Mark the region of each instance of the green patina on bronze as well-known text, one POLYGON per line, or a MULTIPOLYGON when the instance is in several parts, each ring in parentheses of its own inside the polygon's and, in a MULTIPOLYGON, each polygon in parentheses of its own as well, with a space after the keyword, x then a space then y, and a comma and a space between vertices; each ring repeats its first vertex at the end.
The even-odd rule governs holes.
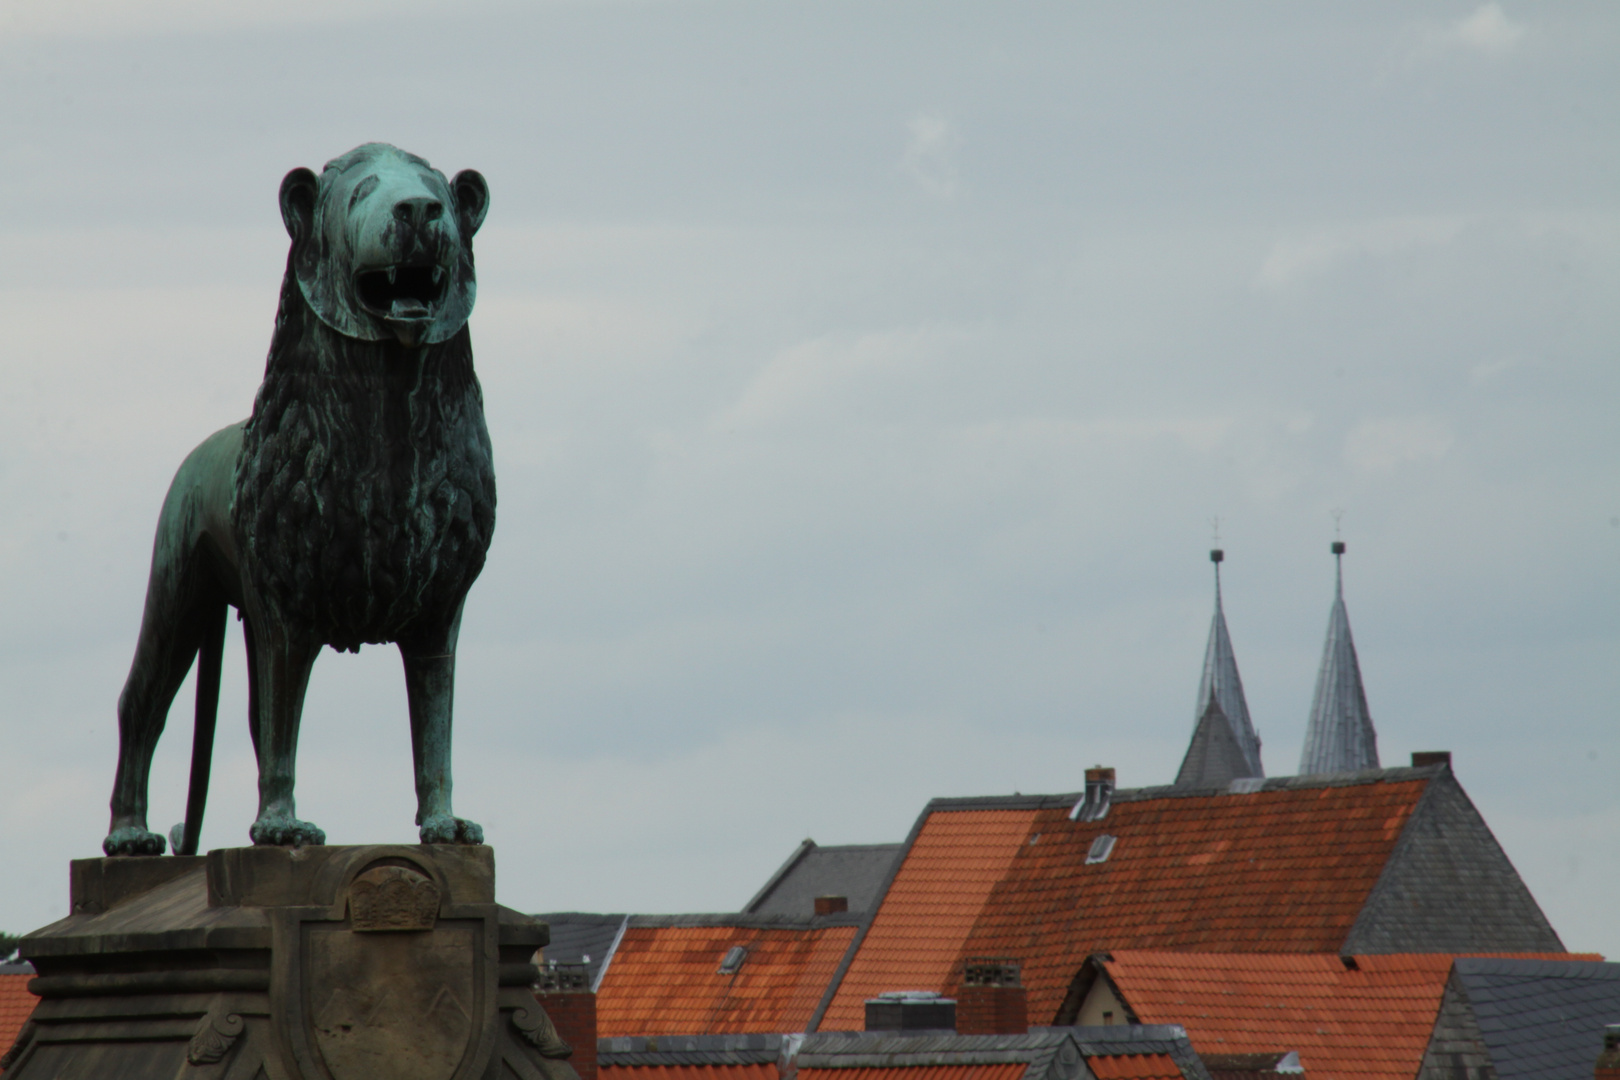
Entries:
POLYGON ((194 658, 198 660, 196 727, 186 821, 176 834, 176 853, 194 854, 205 804, 227 607, 240 611, 248 653, 250 727, 259 767, 260 811, 249 832, 255 845, 324 844, 323 831, 296 818, 293 796, 297 734, 309 672, 322 645, 357 651, 362 643, 397 642, 404 662, 422 842, 480 843, 483 830, 452 813, 450 751, 455 652, 463 601, 484 562, 494 527, 495 487, 492 454, 466 324, 476 296, 471 239, 483 220, 489 199, 483 177, 468 169, 449 181, 421 159, 384 144, 366 144, 327 164, 321 176, 296 168, 282 182, 280 202, 291 245, 266 371, 250 419, 215 433, 186 458, 172 484, 161 512, 137 653, 118 704, 120 753, 104 850, 110 855, 162 854, 165 839, 147 828, 147 789, 152 755, 171 703, 194 658))

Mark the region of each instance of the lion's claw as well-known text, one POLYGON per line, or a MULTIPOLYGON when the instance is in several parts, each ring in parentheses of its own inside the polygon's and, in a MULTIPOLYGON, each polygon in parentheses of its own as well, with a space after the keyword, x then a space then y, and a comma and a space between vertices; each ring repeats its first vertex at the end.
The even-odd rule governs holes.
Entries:
POLYGON ((114 829, 104 840, 102 846, 106 856, 162 856, 166 848, 166 840, 160 835, 138 826, 125 826, 114 829))
POLYGON ((287 816, 261 816, 250 828, 250 837, 254 846, 288 846, 325 845, 326 839, 325 832, 313 824, 287 816))
POLYGON ((445 814, 432 817, 422 825, 420 831, 420 840, 422 844, 449 843, 476 845, 484 843, 482 827, 474 822, 445 814))

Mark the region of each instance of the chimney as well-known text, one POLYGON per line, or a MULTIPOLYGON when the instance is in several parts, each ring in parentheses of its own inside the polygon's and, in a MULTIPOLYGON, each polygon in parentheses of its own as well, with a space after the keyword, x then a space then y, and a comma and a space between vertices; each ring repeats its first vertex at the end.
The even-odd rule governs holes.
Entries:
POLYGON ((1115 781, 1115 769, 1099 766, 1085 770, 1085 791, 1083 799, 1071 811, 1069 820, 1086 821, 1102 820, 1107 815, 1115 781))
POLYGON ((818 916, 832 915, 847 912, 849 907, 847 896, 839 895, 825 895, 814 898, 814 914, 818 916))
POLYGON ((883 1031, 954 1030, 956 1026, 956 1001, 928 991, 897 991, 881 993, 879 998, 865 1000, 865 1031, 883 1031))
POLYGON ((1451 764, 1451 751, 1428 751, 1426 752, 1412 752, 1411 757, 1411 764, 1413 768, 1437 765, 1444 765, 1449 768, 1451 764))
POLYGON ((584 963, 565 963, 549 962, 540 965, 535 995, 561 1038, 573 1052, 566 1057, 582 1080, 598 1080, 596 997, 590 986, 589 967, 584 963))
POLYGON ((1021 982, 1019 961, 1013 959, 980 957, 967 960, 957 1001, 956 1030, 961 1035, 1022 1035, 1028 1032, 1026 991, 1021 982))
POLYGON ((1605 1027, 1603 1035, 1603 1051, 1597 1059, 1595 1067, 1595 1080, 1620 1080, 1620 1024, 1612 1024, 1605 1027))

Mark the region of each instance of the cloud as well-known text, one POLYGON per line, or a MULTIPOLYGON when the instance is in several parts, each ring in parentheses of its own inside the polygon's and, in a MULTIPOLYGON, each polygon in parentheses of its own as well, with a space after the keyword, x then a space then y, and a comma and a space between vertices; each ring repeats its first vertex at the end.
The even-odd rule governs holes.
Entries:
POLYGON ((1513 51, 1527 31, 1523 24, 1515 23, 1506 16, 1499 4, 1492 2, 1483 5, 1470 15, 1453 25, 1449 30, 1448 37, 1455 45, 1490 56, 1501 56, 1513 51))
POLYGON ((902 168, 929 194, 942 199, 954 198, 959 189, 958 173, 954 157, 963 141, 948 120, 938 115, 921 114, 908 121, 908 136, 902 160, 902 168))
POLYGON ((1280 289, 1328 272, 1336 265, 1359 256, 1387 257, 1417 248, 1439 246, 1451 242, 1461 231, 1468 220, 1459 216, 1427 216, 1368 220, 1283 238, 1274 242, 1263 259, 1255 280, 1256 287, 1267 290, 1280 289))
POLYGON ((1484 4, 1462 19, 1446 24, 1426 23, 1409 28, 1396 48, 1396 54, 1402 56, 1410 64, 1450 54, 1471 54, 1496 59, 1504 57, 1515 51, 1527 35, 1527 25, 1510 20, 1499 3, 1492 2, 1484 4))
POLYGON ((1371 419, 1358 424, 1347 437, 1343 453, 1344 458, 1353 468, 1363 472, 1380 472, 1390 470, 1403 463, 1436 460, 1445 456, 1455 441, 1449 423, 1444 418, 1425 415, 1412 415, 1371 419))

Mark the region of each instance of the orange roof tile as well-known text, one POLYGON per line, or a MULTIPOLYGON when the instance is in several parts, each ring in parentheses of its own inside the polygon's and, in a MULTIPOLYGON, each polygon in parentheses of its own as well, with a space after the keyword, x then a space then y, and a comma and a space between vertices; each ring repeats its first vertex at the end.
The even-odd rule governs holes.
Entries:
POLYGON ((599 1080, 779 1080, 776 1064, 731 1064, 724 1065, 638 1066, 600 1066, 598 1072, 599 1080))
POLYGON ((1069 805, 972 809, 946 807, 930 811, 819 1029, 848 1030, 862 1026, 861 1001, 885 990, 918 989, 955 993, 965 959, 975 956, 1006 956, 1021 960, 1031 1023, 1052 1023, 1073 977, 1090 953, 1124 948, 1293 952, 1334 951, 1345 940, 1429 781, 1416 779, 1290 788, 1243 794, 1149 796, 1116 801, 1101 821, 1069 821, 1069 805), (1117 838, 1107 861, 1086 864, 1092 842, 1103 833, 1117 838))
POLYGON ((861 1030, 864 1026, 864 1001, 886 991, 914 989, 940 991, 955 982, 957 956, 990 894, 1017 854, 1038 811, 1031 809, 989 809, 931 813, 922 824, 818 1030, 861 1030))
POLYGON ((1099 1056, 1088 1058, 1086 1062, 1098 1080, 1183 1080, 1184 1074, 1172 1057, 1166 1054, 1130 1054, 1103 1057, 1099 1056))
POLYGON ((32 1013, 38 1001, 37 997, 28 991, 27 984, 32 976, 28 974, 0 974, 0 1055, 10 1049, 22 1027, 32 1013))
POLYGON ((598 1033, 603 1037, 626 1035, 782 1033, 804 1030, 855 933, 853 925, 806 928, 764 928, 740 926, 630 926, 626 928, 599 986, 597 1000, 598 1033), (718 970, 729 949, 741 945, 749 951, 737 974, 721 975, 718 970))
MULTIPOLYGON (((1336 954, 1216 953, 1116 950, 1105 968, 1141 1023, 1181 1023, 1199 1053, 1222 1054, 1296 1050, 1311 1080, 1372 1080, 1376 1078, 1407 1080, 1416 1074, 1429 1038, 1453 958, 1450 954, 1359 955, 1352 970, 1336 954)), ((1571 959, 1569 954, 1496 954, 1571 959)))
POLYGON ((1024 1063, 1003 1063, 923 1066, 900 1066, 853 1068, 802 1068, 797 1071, 797 1080, 1018 1080, 1029 1066, 1024 1063))

